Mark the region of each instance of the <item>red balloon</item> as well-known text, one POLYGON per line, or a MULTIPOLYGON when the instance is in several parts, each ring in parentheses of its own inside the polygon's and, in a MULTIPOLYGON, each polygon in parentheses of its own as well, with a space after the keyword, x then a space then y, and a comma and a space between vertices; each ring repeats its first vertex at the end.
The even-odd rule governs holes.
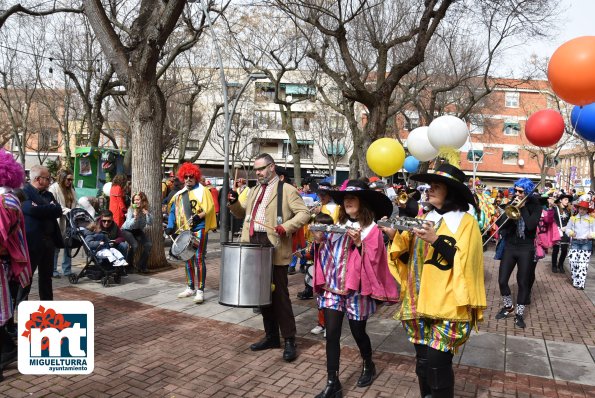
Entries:
POLYGON ((548 70, 548 78, 551 84, 553 91, 562 99, 572 104, 582 106, 595 102, 595 36, 583 36, 571 40, 561 45, 554 53, 549 61, 548 70))
POLYGON ((547 109, 545 110, 541 110, 530 116, 525 125, 525 134, 528 140, 534 145, 542 147, 547 147, 556 144, 561 138, 564 132, 564 120, 561 114, 551 109, 547 109))

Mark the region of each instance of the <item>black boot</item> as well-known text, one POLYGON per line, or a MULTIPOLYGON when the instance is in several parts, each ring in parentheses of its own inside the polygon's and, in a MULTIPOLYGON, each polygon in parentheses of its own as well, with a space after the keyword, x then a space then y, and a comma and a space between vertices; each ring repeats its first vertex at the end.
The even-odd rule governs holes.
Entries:
POLYGON ((280 348, 281 346, 280 340, 279 336, 272 336, 266 335, 265 338, 256 343, 250 345, 250 349, 253 351, 258 351, 275 348, 280 348))
POLYGON ((295 338, 289 338, 285 339, 285 344, 283 354, 283 358, 286 362, 290 362, 296 359, 297 357, 297 351, 296 347, 295 338))
POLYGON ((424 398, 428 397, 431 398, 431 389, 428 383, 427 376, 428 378, 428 361, 426 358, 416 357, 416 375, 417 373, 421 397, 424 398))
POLYGON ((341 384, 338 378, 338 372, 333 372, 328 375, 327 383, 323 391, 314 398, 341 398, 343 397, 341 384))
POLYGON ((428 383, 431 389, 431 398, 454 398, 454 373, 451 365, 447 366, 436 368, 429 368, 428 377, 428 383))
POLYGON ((5 327, 1 326, 0 329, 0 367, 3 368, 16 361, 18 357, 18 350, 16 345, 8 333, 6 332, 5 327))
POLYGON ((558 273, 563 274, 565 273, 564 266, 563 262, 562 264, 559 265, 558 269, 558 273))
POLYGON ((305 285, 305 287, 303 291, 297 293, 297 298, 301 300, 313 299, 313 288, 308 285, 305 285))
POLYGON ((557 264, 552 264, 552 273, 558 273, 558 269, 556 265, 557 264))
POLYGON ((363 366, 361 374, 357 382, 357 387, 365 387, 371 385, 373 381, 376 377, 376 370, 375 365, 371 358, 363 360, 363 366))

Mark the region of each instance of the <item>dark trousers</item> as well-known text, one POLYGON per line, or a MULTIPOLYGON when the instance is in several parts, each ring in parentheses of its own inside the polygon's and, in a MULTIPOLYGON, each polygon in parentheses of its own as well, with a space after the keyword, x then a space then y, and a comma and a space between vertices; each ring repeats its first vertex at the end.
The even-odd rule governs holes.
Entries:
POLYGON ((133 230, 130 231, 134 238, 129 243, 132 249, 132 253, 136 253, 139 248, 143 251, 142 252, 139 258, 138 264, 136 264, 136 269, 143 271, 147 271, 147 261, 151 251, 152 247, 152 243, 146 235, 143 230, 133 230))
MULTIPOLYGON (((280 329, 282 338, 295 338, 296 330, 295 319, 288 290, 288 276, 287 278, 288 265, 273 265, 273 282, 275 289, 272 295, 272 306, 261 307, 261 313, 263 317, 263 323, 267 337, 278 338, 280 329)), ((255 232, 250 239, 250 243, 266 244, 271 245, 265 233, 259 232, 255 232)))
POLYGON ((517 304, 527 305, 530 301, 531 286, 534 280, 535 264, 534 258, 535 250, 533 245, 513 244, 508 243, 505 248, 500 265, 498 279, 501 296, 507 296, 511 295, 511 290, 508 284, 511 275, 515 267, 518 266, 517 273, 517 286, 518 290, 517 299, 517 304))
MULTIPOLYGON (((53 265, 55 246, 53 240, 41 236, 40 243, 33 251, 29 246, 29 253, 31 262, 32 274, 38 269, 38 278, 39 300, 53 300, 53 289, 52 285, 53 265)), ((20 287, 17 296, 17 304, 27 299, 32 286, 30 285, 25 288, 20 287)))
POLYGON ((569 244, 557 244, 553 246, 552 253, 552 269, 558 268, 559 269, 563 269, 563 265, 567 255, 569 247, 569 244))
MULTIPOLYGON (((340 342, 344 312, 334 310, 325 308, 324 311, 325 324, 327 333, 326 338, 327 371, 329 375, 335 374, 339 371, 340 355, 340 342)), ((348 320, 351 332, 359 348, 361 357, 365 361, 371 360, 372 356, 372 351, 370 339, 366 332, 366 327, 367 321, 348 320)))

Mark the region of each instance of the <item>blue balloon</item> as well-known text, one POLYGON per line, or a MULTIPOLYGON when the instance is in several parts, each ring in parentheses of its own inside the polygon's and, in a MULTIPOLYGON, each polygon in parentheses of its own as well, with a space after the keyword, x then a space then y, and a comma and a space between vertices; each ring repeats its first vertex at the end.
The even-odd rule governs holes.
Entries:
POLYGON ((574 107, 571 113, 571 123, 572 125, 580 136, 589 141, 595 142, 595 103, 583 106, 574 106, 574 107))
POLYGON ((404 166, 403 166, 406 171, 410 173, 415 172, 419 168, 420 162, 420 161, 413 156, 407 156, 404 162, 404 166))

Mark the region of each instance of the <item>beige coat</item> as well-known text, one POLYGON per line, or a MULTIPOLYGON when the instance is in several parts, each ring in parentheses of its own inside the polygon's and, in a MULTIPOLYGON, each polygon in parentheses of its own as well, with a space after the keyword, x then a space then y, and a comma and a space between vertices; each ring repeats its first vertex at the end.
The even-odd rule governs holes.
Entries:
MULTIPOLYGON (((287 235, 282 237, 278 236, 272 229, 267 228, 267 235, 269 240, 275 247, 273 257, 273 264, 283 266, 290 264, 292 253, 292 234, 307 223, 310 219, 310 214, 303 200, 296 189, 286 182, 283 186, 283 206, 282 213, 283 223, 281 224, 287 233, 287 235)), ((250 189, 244 206, 239 200, 229 206, 233 215, 238 218, 244 218, 243 227, 241 237, 241 242, 250 242, 249 229, 250 224, 249 220, 259 189, 250 189)), ((277 183, 275 183, 269 201, 266 206, 265 215, 266 224, 273 227, 277 226, 277 183)))
MULTIPOLYGON (((62 206, 63 214, 58 220, 59 225, 62 236, 64 236, 66 230, 67 220, 67 215, 71 208, 66 207, 66 200, 58 183, 56 182, 50 186, 48 190, 53 194, 57 202, 62 206)), ((73 208, 77 207, 78 203, 77 196, 74 188, 71 188, 73 192, 74 200, 73 204, 73 208)))

